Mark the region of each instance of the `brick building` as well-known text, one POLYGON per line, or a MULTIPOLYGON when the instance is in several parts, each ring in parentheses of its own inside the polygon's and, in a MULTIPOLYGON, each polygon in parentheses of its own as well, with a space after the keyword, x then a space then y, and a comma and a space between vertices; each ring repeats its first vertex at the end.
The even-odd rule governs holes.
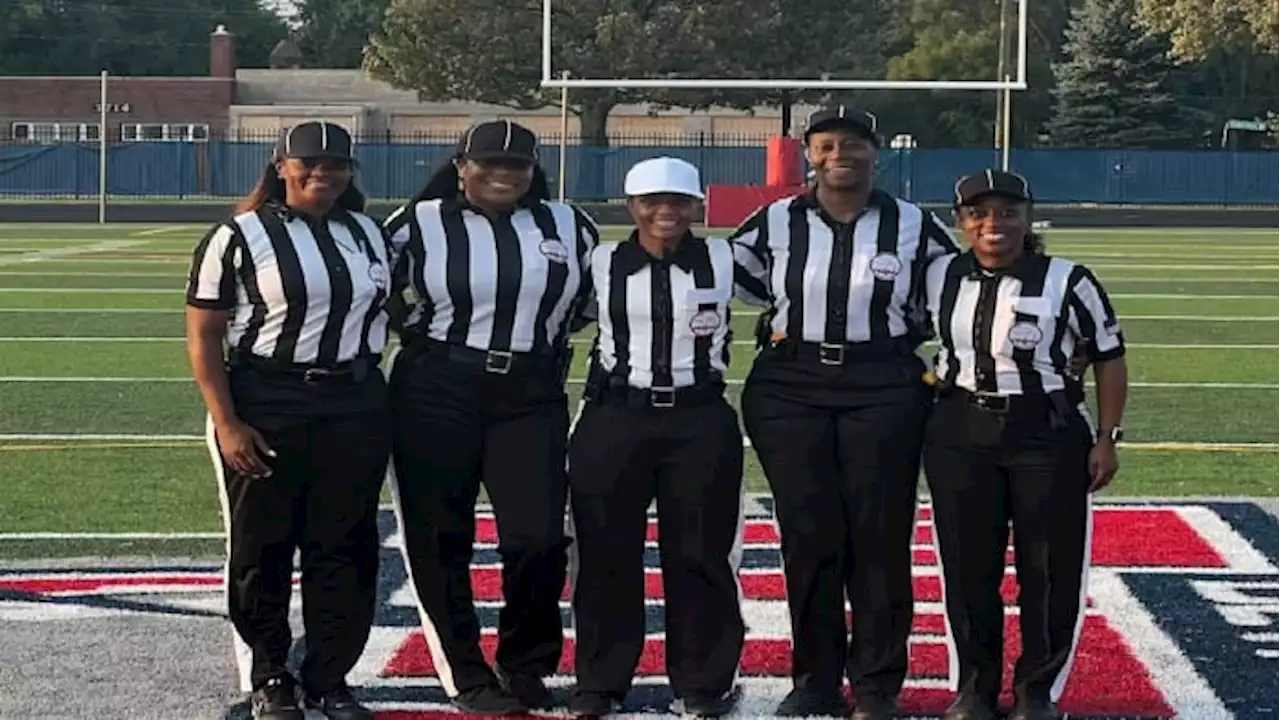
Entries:
MULTIPOLYGON (((107 139, 113 142, 162 141, 201 141, 226 132, 230 108, 235 99, 236 71, 234 36, 220 25, 210 36, 210 72, 208 77, 107 77, 107 139)), ((101 79, 97 77, 44 77, 0 76, 0 143, 98 142, 101 122, 101 79)))

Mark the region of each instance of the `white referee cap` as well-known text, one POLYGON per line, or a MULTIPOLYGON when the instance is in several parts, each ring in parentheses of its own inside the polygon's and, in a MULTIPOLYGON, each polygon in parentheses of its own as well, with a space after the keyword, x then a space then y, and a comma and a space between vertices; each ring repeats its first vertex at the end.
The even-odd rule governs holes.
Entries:
POLYGON ((642 161, 636 164, 628 171, 624 183, 624 190, 627 197, 666 193, 685 195, 700 199, 704 198, 699 171, 695 166, 683 160, 663 156, 642 161))

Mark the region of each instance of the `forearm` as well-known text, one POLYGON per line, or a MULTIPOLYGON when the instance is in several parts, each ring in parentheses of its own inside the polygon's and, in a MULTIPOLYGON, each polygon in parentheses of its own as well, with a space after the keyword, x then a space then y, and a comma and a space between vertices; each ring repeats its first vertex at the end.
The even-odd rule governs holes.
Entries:
POLYGON ((1121 425, 1127 398, 1127 367, 1124 357, 1099 362, 1094 365, 1097 399, 1099 428, 1104 434, 1114 427, 1121 425))
POLYGON ((225 369, 222 348, 222 334, 203 328, 189 329, 187 339, 188 357, 194 379, 215 425, 224 425, 236 419, 227 373, 225 369))

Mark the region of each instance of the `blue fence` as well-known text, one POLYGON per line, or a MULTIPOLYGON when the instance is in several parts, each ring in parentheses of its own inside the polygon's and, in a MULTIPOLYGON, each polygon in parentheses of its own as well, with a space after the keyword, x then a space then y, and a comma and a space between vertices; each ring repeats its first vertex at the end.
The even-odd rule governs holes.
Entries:
MULTIPOLYGON (((1077 149, 1024 149, 1011 152, 1011 166, 1029 178, 1041 203, 1273 205, 1278 201, 1277 151, 1077 149)), ((116 145, 108 149, 107 184, 109 195, 155 198, 233 197, 242 195, 258 180, 270 151, 270 143, 215 141, 204 143, 145 142, 116 145)), ((566 194, 577 201, 619 198, 625 172, 635 161, 661 154, 679 156, 700 166, 706 184, 756 185, 764 182, 766 158, 763 144, 747 146, 621 145, 607 148, 568 146, 566 194)), ((98 147, 78 144, 0 146, 0 196, 90 198, 98 194, 98 147)), ((919 202, 949 202, 956 177, 987 167, 998 167, 999 157, 995 151, 976 149, 885 150, 878 160, 877 181, 882 187, 919 202)), ((405 198, 415 193, 431 170, 451 156, 453 143, 361 143, 359 182, 370 198, 405 198)), ((542 163, 553 179, 559 167, 559 147, 543 146, 542 163)))

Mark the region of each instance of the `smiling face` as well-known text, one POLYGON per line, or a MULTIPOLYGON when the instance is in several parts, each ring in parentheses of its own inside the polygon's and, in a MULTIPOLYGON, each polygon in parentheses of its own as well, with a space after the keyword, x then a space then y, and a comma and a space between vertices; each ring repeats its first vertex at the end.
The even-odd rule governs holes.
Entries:
POLYGON ((333 158, 288 158, 277 161, 276 168, 285 185, 287 203, 292 206, 325 210, 333 205, 350 184, 352 176, 352 163, 348 160, 333 158))
POLYGON ((468 158, 456 163, 464 191, 471 202, 486 208, 507 208, 513 206, 529 190, 533 177, 533 162, 517 158, 474 159, 468 158))
POLYGON ((1029 203, 994 193, 977 199, 973 203, 959 207, 960 224, 968 242, 984 265, 1001 266, 1017 258, 1022 251, 1026 237, 1030 232, 1030 210, 1029 203))
POLYGON ((641 235, 667 242, 680 238, 688 232, 696 216, 697 202, 695 198, 685 195, 670 193, 637 196, 629 199, 629 209, 637 228, 641 235))
POLYGON ((870 185, 876 156, 876 145, 870 140, 849 128, 837 127, 832 129, 813 132, 809 138, 807 150, 808 159, 815 172, 815 178, 819 187, 844 192, 859 190, 870 185))

